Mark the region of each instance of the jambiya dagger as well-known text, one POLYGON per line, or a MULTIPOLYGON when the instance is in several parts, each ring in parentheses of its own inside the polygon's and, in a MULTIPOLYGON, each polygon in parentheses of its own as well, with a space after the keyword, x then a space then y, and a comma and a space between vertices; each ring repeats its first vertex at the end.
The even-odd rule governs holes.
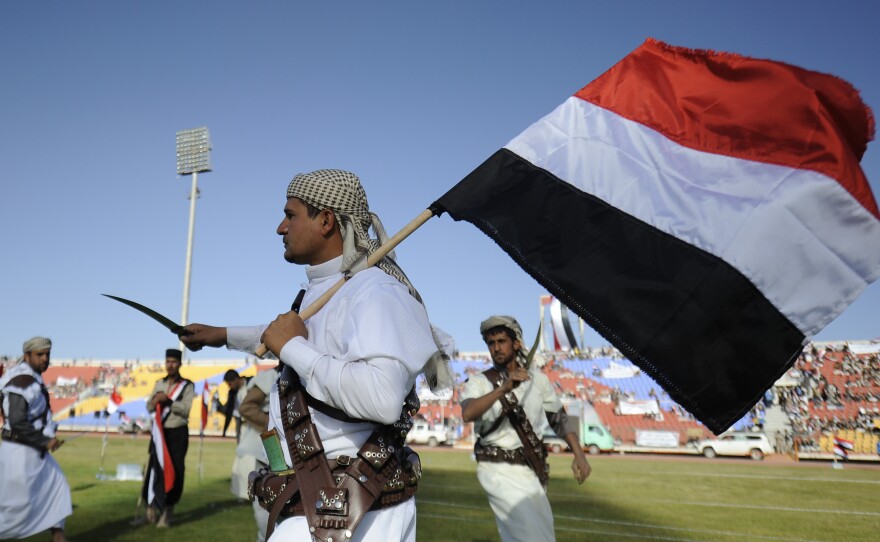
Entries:
POLYGON ((177 336, 182 336, 192 334, 184 328, 184 327, 161 314, 139 303, 120 297, 107 294, 101 294, 107 297, 127 305, 135 309, 148 316, 168 329, 177 336))

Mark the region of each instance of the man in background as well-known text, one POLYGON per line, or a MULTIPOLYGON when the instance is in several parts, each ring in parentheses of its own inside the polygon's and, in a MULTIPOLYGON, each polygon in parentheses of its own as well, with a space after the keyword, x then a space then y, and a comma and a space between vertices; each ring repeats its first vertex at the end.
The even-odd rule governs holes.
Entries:
POLYGON ((574 453, 572 470, 577 483, 583 483, 592 471, 579 441, 576 427, 570 423, 563 406, 546 375, 530 361, 524 348, 521 327, 514 318, 507 316, 493 316, 481 323, 480 331, 493 360, 493 367, 482 373, 471 376, 465 383, 461 393, 462 416, 465 422, 474 421, 474 429, 478 436, 475 448, 478 481, 486 492, 502 542, 550 542, 555 540, 552 512, 546 492, 549 471, 541 436, 551 428, 568 443, 574 453))
POLYGON ((225 437, 229 426, 233 419, 235 422, 235 433, 237 442, 240 439, 242 422, 240 413, 239 406, 245 395, 247 383, 251 377, 241 377, 237 371, 230 369, 224 375, 223 379, 229 388, 227 397, 227 401, 223 406, 223 410, 225 418, 222 436, 225 437))
MULTIPOLYGON (((250 499, 247 490, 249 473, 268 466, 260 435, 268 430, 270 393, 273 385, 278 376, 278 367, 260 372, 241 387, 242 397, 238 407, 242 422, 239 441, 236 451, 236 458, 232 468, 231 489, 232 493, 241 499, 250 499)), ((264 542, 269 514, 255 499, 252 503, 257 530, 256 542, 264 542)))
POLYGON ((150 455, 149 465, 142 492, 147 507, 146 518, 148 522, 155 522, 157 527, 169 527, 172 522, 174 506, 179 502, 183 491, 185 472, 185 459, 188 448, 188 420, 193 399, 195 394, 193 382, 180 376, 182 353, 179 349, 167 349, 165 365, 167 375, 157 381, 147 402, 147 410, 153 415, 152 436, 149 448, 150 455), (170 465, 164 458, 170 458, 170 465))
POLYGON ((67 540, 64 532, 65 520, 72 512, 70 488, 57 462, 48 452, 55 452, 64 443, 55 436, 56 424, 52 421, 49 394, 41 376, 47 369, 50 363, 51 340, 44 337, 35 337, 23 342, 23 360, 8 370, 0 380, 0 403, 4 417, 0 447, 0 539, 20 539, 50 529, 53 542, 63 542, 67 540))

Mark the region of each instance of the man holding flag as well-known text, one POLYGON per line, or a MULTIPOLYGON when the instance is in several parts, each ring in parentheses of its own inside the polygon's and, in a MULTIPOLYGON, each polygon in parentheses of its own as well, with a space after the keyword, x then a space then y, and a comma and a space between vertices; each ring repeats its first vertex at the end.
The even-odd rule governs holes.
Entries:
POLYGON ((149 464, 142 491, 147 508, 147 521, 156 523, 158 527, 169 527, 172 520, 173 508, 180 500, 184 483, 185 459, 188 448, 188 419, 195 392, 193 382, 180 376, 179 372, 183 353, 177 349, 167 349, 166 354, 166 377, 157 381, 147 403, 147 410, 154 415, 151 440, 149 448, 150 454, 149 464))
MULTIPOLYGON (((240 438, 236 451, 236 458, 232 468, 231 491, 237 498, 248 499, 248 480, 250 472, 259 470, 268 466, 260 435, 268 430, 269 420, 269 406, 272 387, 280 372, 280 365, 273 369, 262 371, 247 381, 238 407, 242 420, 240 438)), ((264 542, 269 515, 255 499, 252 503, 255 521, 257 527, 256 542, 264 542)))
POLYGON ((356 174, 340 170, 321 170, 296 175, 287 187, 284 215, 275 233, 282 237, 285 261, 306 266, 309 283, 302 302, 308 308, 346 275, 351 277, 321 311, 303 321, 295 308, 264 327, 218 327, 189 323, 180 339, 192 351, 208 345, 255 353, 261 340, 282 363, 282 376, 270 390, 269 428, 276 430, 280 468, 254 482, 254 493, 271 507, 266 538, 273 540, 304 540, 365 542, 414 541, 416 537, 416 508, 413 496, 421 473, 417 456, 400 443, 418 406, 414 391, 416 377, 427 369, 432 390, 452 383, 419 294, 390 254, 375 267, 363 268, 370 257, 388 238, 379 218, 369 210, 366 194, 356 174), (382 471, 401 473, 400 481, 386 486, 382 471), (263 483, 284 485, 281 493, 263 483), (371 228, 379 238, 368 235, 371 228))

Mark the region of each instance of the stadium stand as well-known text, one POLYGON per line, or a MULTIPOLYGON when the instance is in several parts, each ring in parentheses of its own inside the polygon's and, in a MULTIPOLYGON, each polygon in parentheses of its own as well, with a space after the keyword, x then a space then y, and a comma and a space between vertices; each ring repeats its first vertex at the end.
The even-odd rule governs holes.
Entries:
MULTIPOLYGON (((793 367, 733 429, 748 431, 765 431, 780 451, 832 453, 834 437, 853 441, 853 453, 877 456, 880 437, 880 343, 817 343, 808 345, 793 367), (773 418, 779 420, 778 427, 771 428, 773 418)), ((577 354, 543 354, 543 369, 568 405, 589 405, 600 421, 608 428, 619 445, 634 445, 639 432, 659 432, 677 435, 679 447, 710 435, 709 431, 673 401, 657 384, 614 350, 606 347, 577 354)), ((115 430, 128 420, 148 418, 144 402, 156 380, 165 374, 161 360, 133 361, 56 360, 44 376, 50 390, 55 419, 71 429, 115 430), (124 397, 120 413, 105 417, 109 394, 115 389, 124 397)), ((228 389, 221 376, 230 368, 247 377, 274 366, 246 360, 223 360, 184 365, 180 373, 196 383, 196 397, 190 419, 190 431, 197 434, 201 425, 201 393, 206 384, 212 399, 207 434, 220 434, 224 419, 222 413, 215 412, 214 396, 226 401, 228 389)), ((457 391, 439 398, 422 387, 418 390, 423 404, 419 416, 436 425, 444 426, 459 439, 468 439, 471 428, 462 423, 457 391)), ((490 366, 487 354, 464 354, 450 364, 459 384, 490 366)), ((5 356, 1 363, 8 365, 16 360, 5 356)))
MULTIPOLYGON (((804 450, 831 453, 834 436, 854 441, 854 453, 877 455, 878 434, 880 426, 880 367, 877 344, 864 344, 852 350, 844 343, 832 344, 818 343, 808 346, 789 375, 779 381, 749 413, 733 425, 732 430, 749 431, 765 431, 780 451, 804 450), (774 418, 780 421, 776 427, 771 427, 774 418)), ((658 431, 677 435, 679 446, 711 436, 710 432, 677 404, 652 380, 613 350, 603 349, 582 357, 570 354, 550 356, 543 369, 557 389, 570 401, 584 401, 590 404, 620 445, 634 445, 638 431, 658 431)), ((423 400, 421 415, 431 422, 453 424, 460 420, 460 410, 454 401, 423 400)), ((488 368, 488 358, 473 354, 453 362, 453 369, 461 383, 471 374, 488 368)))
MULTIPOLYGON (((163 377, 165 373, 163 360, 130 361, 122 360, 103 361, 87 360, 55 360, 44 376, 50 395, 54 418, 64 428, 72 430, 116 431, 128 426, 133 419, 148 430, 149 420, 145 402, 156 380, 163 377), (122 396, 123 402, 117 413, 111 414, 107 412, 109 397, 114 389, 122 396)), ((227 401, 228 387, 222 380, 223 374, 229 369, 236 370, 244 376, 253 376, 259 371, 272 369, 273 364, 257 364, 244 360, 224 360, 188 364, 181 368, 181 374, 195 383, 196 398, 193 403, 189 424, 191 433, 198 433, 201 428, 201 395, 206 383, 211 399, 206 434, 220 434, 224 423, 224 415, 216 411, 214 398, 218 396, 223 401, 227 401)), ((17 362, 16 358, 4 356, 2 362, 5 366, 17 362)))

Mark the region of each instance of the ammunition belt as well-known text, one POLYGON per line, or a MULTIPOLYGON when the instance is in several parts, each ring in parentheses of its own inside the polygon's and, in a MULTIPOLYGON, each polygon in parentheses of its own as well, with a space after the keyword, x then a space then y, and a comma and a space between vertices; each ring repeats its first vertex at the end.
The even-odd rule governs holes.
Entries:
POLYGON ((478 445, 474 450, 476 462, 506 463, 518 465, 530 465, 527 461, 522 447, 514 449, 504 449, 499 447, 478 445))

